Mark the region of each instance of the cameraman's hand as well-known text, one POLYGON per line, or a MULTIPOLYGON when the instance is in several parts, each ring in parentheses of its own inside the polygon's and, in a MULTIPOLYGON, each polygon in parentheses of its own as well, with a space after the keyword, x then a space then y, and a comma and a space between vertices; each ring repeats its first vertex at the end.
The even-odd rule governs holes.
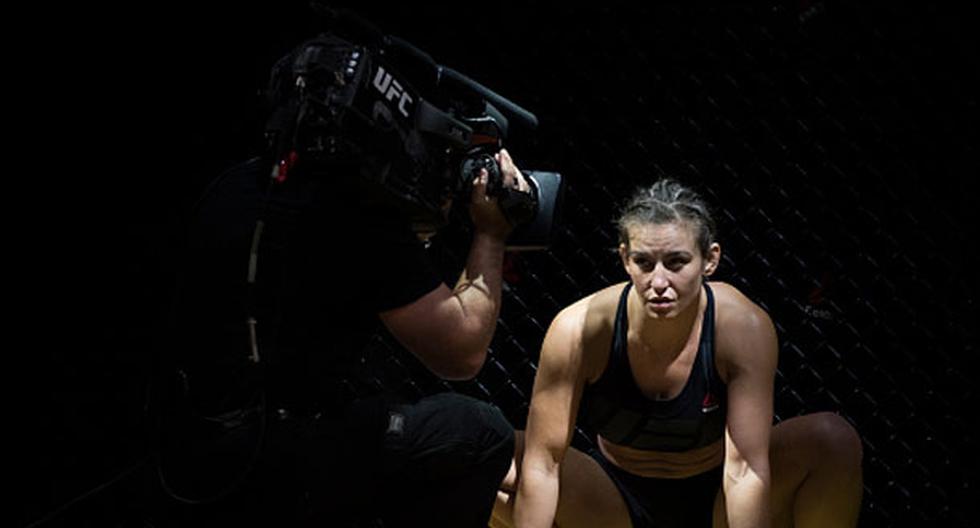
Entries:
MULTIPOLYGON (((502 241, 506 239, 514 227, 506 219, 497 203, 497 199, 487 195, 488 173, 482 169, 479 176, 474 179, 471 197, 470 213, 476 232, 492 236, 502 241)), ((518 169, 506 149, 501 149, 495 156, 495 160, 500 168, 504 186, 524 192, 530 192, 530 187, 525 178, 518 169)))

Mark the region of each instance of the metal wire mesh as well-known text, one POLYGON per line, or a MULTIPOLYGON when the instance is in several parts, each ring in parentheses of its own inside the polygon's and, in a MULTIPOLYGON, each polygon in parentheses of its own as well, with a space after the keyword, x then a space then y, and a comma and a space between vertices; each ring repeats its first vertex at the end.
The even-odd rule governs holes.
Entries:
MULTIPOLYGON (((964 369, 975 349, 975 288, 966 277, 970 260, 953 248, 967 248, 965 183, 959 170, 975 171, 976 139, 976 96, 964 88, 976 80, 965 73, 938 80, 930 64, 943 45, 933 40, 944 27, 936 10, 921 24, 913 11, 812 2, 793 7, 663 7, 620 13, 613 10, 562 8, 561 24, 519 27, 520 45, 498 47, 488 63, 513 61, 535 81, 499 88, 539 113, 545 129, 530 141, 531 160, 558 166, 568 179, 564 225, 549 251, 512 257, 501 317, 488 362, 474 383, 452 384, 435 381, 381 336, 372 344, 373 357, 391 373, 382 381, 416 395, 451 388, 497 403, 519 429, 524 426, 540 342, 553 315, 572 301, 625 277, 615 255, 614 211, 634 185, 665 174, 680 177, 702 188, 716 207, 724 253, 720 275, 768 310, 776 323, 781 344, 776 397, 777 420, 822 410, 838 411, 856 426, 864 442, 865 491, 862 526, 968 524, 967 507, 976 496, 974 440, 965 415, 977 399, 964 369)), ((591 441, 581 429, 573 442, 582 447, 591 441)), ((528 16, 538 22, 549 18, 536 10, 528 16)), ((450 254, 446 263, 459 265, 459 256, 450 254)))
MULTIPOLYGON (((978 402, 969 362, 976 353, 977 289, 969 275, 980 262, 975 247, 975 179, 979 175, 976 36, 965 9, 886 2, 805 1, 718 6, 700 2, 625 8, 579 5, 417 5, 396 11, 390 3, 358 2, 366 17, 538 114, 543 126, 532 135, 517 129, 507 144, 523 168, 561 171, 568 183, 563 224, 550 250, 513 256, 508 265, 504 304, 489 359, 477 379, 464 384, 438 381, 383 333, 372 339, 366 354, 373 376, 351 382, 353 392, 389 385, 411 397, 451 389, 492 401, 523 429, 541 340, 551 319, 564 305, 625 277, 618 263, 612 217, 633 186, 667 174, 695 184, 715 204, 724 254, 719 274, 770 312, 781 340, 775 411, 779 420, 820 410, 838 411, 855 425, 864 443, 865 492, 861 526, 977 526, 977 437, 970 422, 978 402)), ((78 334, 105 333, 87 354, 76 354, 77 343, 66 346, 53 378, 66 386, 51 392, 51 413, 41 413, 44 460, 32 470, 40 476, 25 510, 33 519, 106 481, 139 457, 141 409, 148 359, 132 353, 158 338, 135 305, 154 312, 167 287, 165 244, 140 238, 163 222, 151 215, 171 206, 163 180, 146 183, 127 172, 127 186, 101 178, 75 178, 84 185, 126 196, 77 237, 86 244, 76 254, 112 256, 83 273, 87 290, 72 321, 92 311, 78 334), (105 285, 117 285, 110 316, 90 310, 88 298, 105 298, 105 285), (134 237, 145 246, 129 252, 134 237), (93 232, 103 244, 92 249, 93 232), (112 389, 92 393, 92 384, 112 389)), ((301 9, 283 3, 175 11, 165 34, 145 36, 146 25, 133 24, 120 42, 149 54, 142 71, 130 62, 105 61, 121 77, 109 96, 149 128, 172 119, 161 149, 178 168, 168 178, 198 170, 203 181, 247 154, 245 150, 264 116, 246 112, 275 58, 314 29, 304 3, 301 9), (160 91, 155 102, 145 95, 150 86, 160 91)), ((119 486, 124 500, 105 495, 68 513, 97 525, 100 518, 148 518, 140 486, 119 486)), ((445 233, 433 252, 451 277, 461 264, 465 233, 445 233)), ((588 431, 577 431, 574 444, 588 445, 588 431)), ((154 143, 141 134, 128 134, 135 143, 154 143)), ((113 41, 105 57, 118 57, 117 41, 113 41)))

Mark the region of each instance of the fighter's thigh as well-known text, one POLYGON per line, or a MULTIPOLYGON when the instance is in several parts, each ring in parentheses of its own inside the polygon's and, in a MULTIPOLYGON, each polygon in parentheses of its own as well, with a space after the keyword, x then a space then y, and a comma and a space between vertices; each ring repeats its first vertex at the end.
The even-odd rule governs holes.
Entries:
POLYGON ((559 528, 595 527, 600 526, 610 528, 629 528, 631 524, 627 506, 619 491, 609 476, 592 457, 574 448, 569 448, 562 464, 558 510, 556 520, 559 528))
POLYGON ((795 494, 804 480, 818 453, 814 453, 810 445, 813 432, 813 415, 805 415, 784 420, 772 428, 770 440, 771 506, 774 527, 791 526, 793 515, 793 503, 795 494))
MULTIPOLYGON (((631 524, 627 507, 619 491, 608 475, 592 457, 570 446, 560 467, 559 501, 556 517, 556 525, 561 528, 595 527, 599 526, 611 528, 630 528, 631 524)), ((506 481, 516 472, 523 458, 524 444, 524 431, 517 431, 515 441, 515 466, 512 473, 506 481)), ((511 516, 513 512, 511 506, 512 493, 502 492, 505 496, 499 497, 495 514, 511 516)), ((511 487, 504 485, 502 489, 507 490, 511 487)), ((512 525, 512 519, 508 519, 508 525, 512 525)))
MULTIPOLYGON (((820 452, 815 447, 814 437, 822 425, 823 414, 797 416, 783 421, 772 428, 770 439, 770 473, 771 479, 770 504, 773 528, 792 526, 794 497, 813 465, 819 463, 820 452)), ((714 508, 714 528, 724 528, 728 526, 725 520, 725 497, 720 489, 714 508)))

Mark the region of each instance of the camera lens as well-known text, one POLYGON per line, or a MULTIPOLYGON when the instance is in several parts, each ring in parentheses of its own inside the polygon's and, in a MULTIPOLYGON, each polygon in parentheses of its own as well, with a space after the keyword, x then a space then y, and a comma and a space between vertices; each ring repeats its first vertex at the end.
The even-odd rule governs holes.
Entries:
POLYGON ((479 175, 481 169, 486 169, 488 174, 488 181, 487 194, 494 197, 498 193, 502 183, 499 167, 494 158, 484 153, 474 155, 469 156, 462 161, 461 172, 465 184, 471 182, 479 175))

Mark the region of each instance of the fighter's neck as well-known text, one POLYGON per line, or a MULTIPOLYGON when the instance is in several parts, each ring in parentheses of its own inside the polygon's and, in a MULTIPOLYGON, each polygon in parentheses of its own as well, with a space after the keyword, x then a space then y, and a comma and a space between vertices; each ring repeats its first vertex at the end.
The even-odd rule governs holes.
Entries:
POLYGON ((644 345, 658 354, 673 355, 679 354, 692 339, 697 340, 700 317, 704 310, 706 303, 706 296, 702 288, 696 301, 684 308, 682 312, 668 318, 656 318, 648 314, 639 295, 631 295, 627 305, 630 333, 639 338, 644 345))

